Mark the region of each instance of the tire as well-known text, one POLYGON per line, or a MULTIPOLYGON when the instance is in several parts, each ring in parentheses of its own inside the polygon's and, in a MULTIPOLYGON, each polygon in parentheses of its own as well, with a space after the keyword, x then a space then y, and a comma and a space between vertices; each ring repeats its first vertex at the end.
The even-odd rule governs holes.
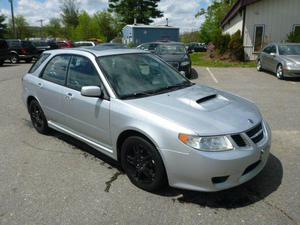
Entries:
POLYGON ((13 54, 10 56, 10 60, 12 64, 17 64, 19 61, 19 56, 17 54, 13 54))
POLYGON ((256 66, 257 70, 257 71, 261 72, 262 70, 261 60, 258 60, 257 63, 257 68, 256 66))
POLYGON ((283 80, 284 80, 284 75, 283 68, 282 64, 279 64, 277 67, 276 71, 276 75, 278 79, 283 80))
POLYGON ((29 112, 33 126, 39 133, 43 134, 47 134, 49 131, 49 129, 46 118, 42 109, 37 100, 36 101, 35 99, 31 101, 29 105, 29 112))
POLYGON ((25 62, 27 63, 31 63, 33 59, 34 58, 28 58, 30 59, 26 59, 25 62))
POLYGON ((151 192, 157 191, 161 188, 166 185, 167 178, 164 165, 160 155, 155 146, 144 138, 139 136, 133 136, 126 139, 122 145, 121 150, 121 163, 122 167, 126 173, 131 182, 136 186, 144 190, 151 192))

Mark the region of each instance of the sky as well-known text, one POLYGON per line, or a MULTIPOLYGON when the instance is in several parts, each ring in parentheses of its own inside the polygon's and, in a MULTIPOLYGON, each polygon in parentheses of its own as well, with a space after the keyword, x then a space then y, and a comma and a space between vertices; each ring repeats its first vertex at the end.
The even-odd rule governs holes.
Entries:
MULTIPOLYGON (((164 12, 164 17, 162 18, 155 19, 154 24, 161 25, 166 23, 166 18, 170 19, 169 20, 169 25, 176 26, 180 28, 181 32, 188 32, 198 30, 203 22, 203 18, 195 18, 194 15, 198 12, 200 8, 205 8, 209 5, 212 0, 161 0, 159 4, 159 9, 164 12)), ((13 0, 14 3, 15 15, 23 15, 29 23, 30 25, 39 26, 38 20, 43 19, 45 24, 53 17, 59 17, 60 11, 61 0, 13 0)), ((90 15, 98 11, 107 9, 108 5, 108 0, 78 0, 80 10, 86 10, 90 15)), ((4 14, 10 17, 10 7, 9 0, 0 0, 0 14, 4 14)))

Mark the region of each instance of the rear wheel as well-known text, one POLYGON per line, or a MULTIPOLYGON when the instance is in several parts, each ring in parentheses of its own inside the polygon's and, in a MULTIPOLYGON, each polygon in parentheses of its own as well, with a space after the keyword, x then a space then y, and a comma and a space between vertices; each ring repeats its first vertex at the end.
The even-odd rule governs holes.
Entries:
POLYGON ((10 58, 11 63, 14 64, 18 63, 19 62, 19 58, 17 54, 12 54, 10 58))
POLYGON ((277 78, 283 80, 284 78, 284 74, 283 67, 280 63, 277 67, 276 74, 277 78))
POLYGON ((124 170, 129 178, 133 184, 142 189, 149 191, 155 191, 163 187, 166 183, 166 175, 164 166, 160 155, 154 146, 150 142, 143 138, 138 136, 133 136, 126 139, 123 144, 121 150, 121 163, 124 170))
POLYGON ((43 134, 47 134, 49 131, 49 129, 46 118, 42 109, 37 100, 32 100, 29 105, 29 112, 31 119, 32 123, 34 127, 39 133, 43 134))

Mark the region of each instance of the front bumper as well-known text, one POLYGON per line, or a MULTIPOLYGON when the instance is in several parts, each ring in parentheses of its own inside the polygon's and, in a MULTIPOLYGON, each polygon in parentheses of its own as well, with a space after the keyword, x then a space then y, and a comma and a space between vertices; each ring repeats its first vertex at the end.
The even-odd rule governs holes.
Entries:
POLYGON ((300 69, 289 69, 285 68, 284 71, 284 76, 287 77, 300 77, 300 69))
POLYGON ((191 190, 211 192, 223 190, 237 186, 253 178, 263 169, 267 162, 269 155, 271 143, 271 132, 269 127, 265 121, 263 127, 265 137, 257 144, 252 143, 251 147, 244 149, 236 149, 231 151, 221 152, 204 152, 192 149, 188 154, 184 154, 177 151, 166 149, 162 149, 163 156, 170 186, 191 190))

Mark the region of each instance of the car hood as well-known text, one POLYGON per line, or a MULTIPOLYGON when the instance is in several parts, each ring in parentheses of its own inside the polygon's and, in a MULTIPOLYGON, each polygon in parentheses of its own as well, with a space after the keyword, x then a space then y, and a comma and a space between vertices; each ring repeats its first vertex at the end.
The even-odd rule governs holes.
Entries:
POLYGON ((293 55, 285 56, 281 55, 281 58, 288 62, 292 62, 296 64, 300 65, 300 55, 293 55))
POLYGON ((161 58, 167 62, 181 62, 183 59, 185 55, 186 54, 175 54, 173 55, 159 55, 160 59, 161 58))
POLYGON ((197 134, 202 135, 217 135, 238 133, 249 129, 262 120, 260 112, 254 104, 240 97, 228 93, 204 86, 196 86, 196 85, 187 88, 159 95, 136 99, 127 101, 131 106, 139 108, 164 119, 193 131, 197 134))

